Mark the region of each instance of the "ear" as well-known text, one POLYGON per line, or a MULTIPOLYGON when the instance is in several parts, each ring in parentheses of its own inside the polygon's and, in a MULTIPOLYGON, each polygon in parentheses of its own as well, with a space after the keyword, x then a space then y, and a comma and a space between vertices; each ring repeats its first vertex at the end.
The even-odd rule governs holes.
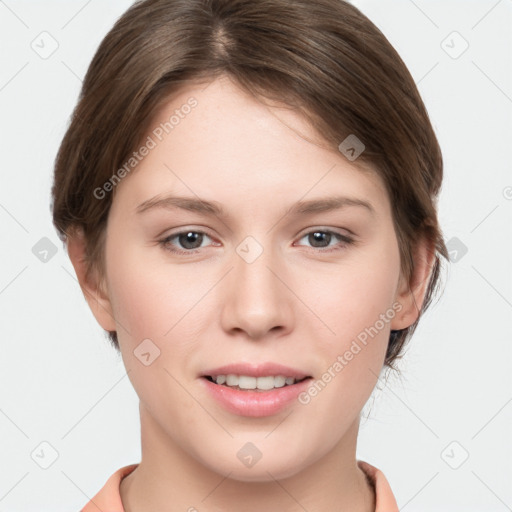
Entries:
POLYGON ((393 319, 391 323, 391 329, 396 330, 405 329, 414 323, 417 319, 421 310, 425 297, 429 280, 435 260, 435 244, 429 243, 426 237, 422 237, 414 249, 413 253, 413 257, 415 269, 409 282, 406 282, 405 276, 401 275, 399 281, 395 298, 402 306, 401 310, 393 319))
POLYGON ((68 254, 75 270, 81 289, 94 316, 103 329, 110 331, 116 331, 117 329, 114 318, 111 302, 104 282, 100 282, 98 271, 91 269, 88 277, 89 264, 86 257, 86 248, 85 237, 81 229, 75 229, 72 234, 68 235, 67 242, 67 246, 68 254))

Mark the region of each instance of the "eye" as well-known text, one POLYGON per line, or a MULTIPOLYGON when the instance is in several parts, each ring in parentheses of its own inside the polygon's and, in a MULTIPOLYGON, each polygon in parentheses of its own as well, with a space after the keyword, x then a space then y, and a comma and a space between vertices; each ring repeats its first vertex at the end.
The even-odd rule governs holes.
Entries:
MULTIPOLYGON (((166 250, 176 254, 185 255, 195 254, 208 245, 203 243, 207 239, 212 239, 209 235, 202 231, 192 229, 172 234, 159 241, 159 244, 166 250)), ((325 229, 316 229, 304 234, 299 240, 307 239, 313 249, 318 249, 322 252, 330 252, 342 249, 356 242, 352 237, 331 230, 325 229)))
POLYGON ((315 229, 302 236, 301 240, 306 238, 313 248, 317 249, 321 249, 321 252, 329 252, 342 249, 347 246, 352 244, 356 241, 351 237, 331 230, 321 229, 315 229), (335 241, 334 245, 330 244, 335 241), (330 248, 326 250, 325 248, 330 248))
POLYGON ((191 254, 197 252, 203 245, 205 238, 210 238, 207 234, 201 231, 192 230, 188 230, 169 235, 158 243, 167 250, 174 253, 181 254, 191 254), (178 248, 173 242, 176 238, 176 241, 183 249, 178 248))

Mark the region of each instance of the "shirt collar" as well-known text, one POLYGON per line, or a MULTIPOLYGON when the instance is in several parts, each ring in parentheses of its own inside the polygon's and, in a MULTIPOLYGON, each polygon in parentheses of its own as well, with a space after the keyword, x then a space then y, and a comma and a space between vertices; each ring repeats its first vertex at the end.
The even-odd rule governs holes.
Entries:
MULTIPOLYGON (((120 484, 122 479, 133 471, 139 464, 132 464, 121 468, 111 475, 101 489, 87 504, 80 512, 125 512, 123 506, 120 494, 120 484)), ((358 466, 367 476, 375 491, 376 499, 376 505, 375 512, 400 512, 388 481, 382 471, 366 462, 362 461, 357 461, 358 466)))

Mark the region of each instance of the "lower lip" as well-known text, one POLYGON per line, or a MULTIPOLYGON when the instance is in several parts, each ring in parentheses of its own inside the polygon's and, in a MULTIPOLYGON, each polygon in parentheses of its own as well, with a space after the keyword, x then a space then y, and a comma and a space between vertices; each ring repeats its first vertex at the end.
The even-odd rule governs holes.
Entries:
POLYGON ((217 401, 221 405, 230 412, 241 416, 260 417, 273 415, 281 411, 292 402, 297 399, 298 395, 308 387, 312 379, 308 378, 295 384, 266 391, 253 391, 249 390, 245 391, 234 389, 224 385, 219 385, 203 377, 201 379, 208 390, 217 401))

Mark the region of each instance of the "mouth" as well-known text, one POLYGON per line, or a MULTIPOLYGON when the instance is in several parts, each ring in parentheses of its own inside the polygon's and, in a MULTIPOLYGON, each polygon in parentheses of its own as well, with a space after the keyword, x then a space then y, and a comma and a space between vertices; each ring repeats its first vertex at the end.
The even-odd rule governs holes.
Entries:
POLYGON ((240 362, 217 367, 213 367, 202 372, 199 376, 207 393, 225 410, 238 416, 253 417, 263 417, 275 415, 296 403, 298 395, 308 387, 313 377, 297 368, 292 368, 278 363, 270 362, 254 363, 240 362))
POLYGON ((281 375, 254 376, 233 374, 221 374, 217 375, 204 375, 203 378, 214 384, 236 390, 243 391, 264 392, 286 387, 290 387, 312 378, 311 376, 299 376, 293 377, 281 375))

